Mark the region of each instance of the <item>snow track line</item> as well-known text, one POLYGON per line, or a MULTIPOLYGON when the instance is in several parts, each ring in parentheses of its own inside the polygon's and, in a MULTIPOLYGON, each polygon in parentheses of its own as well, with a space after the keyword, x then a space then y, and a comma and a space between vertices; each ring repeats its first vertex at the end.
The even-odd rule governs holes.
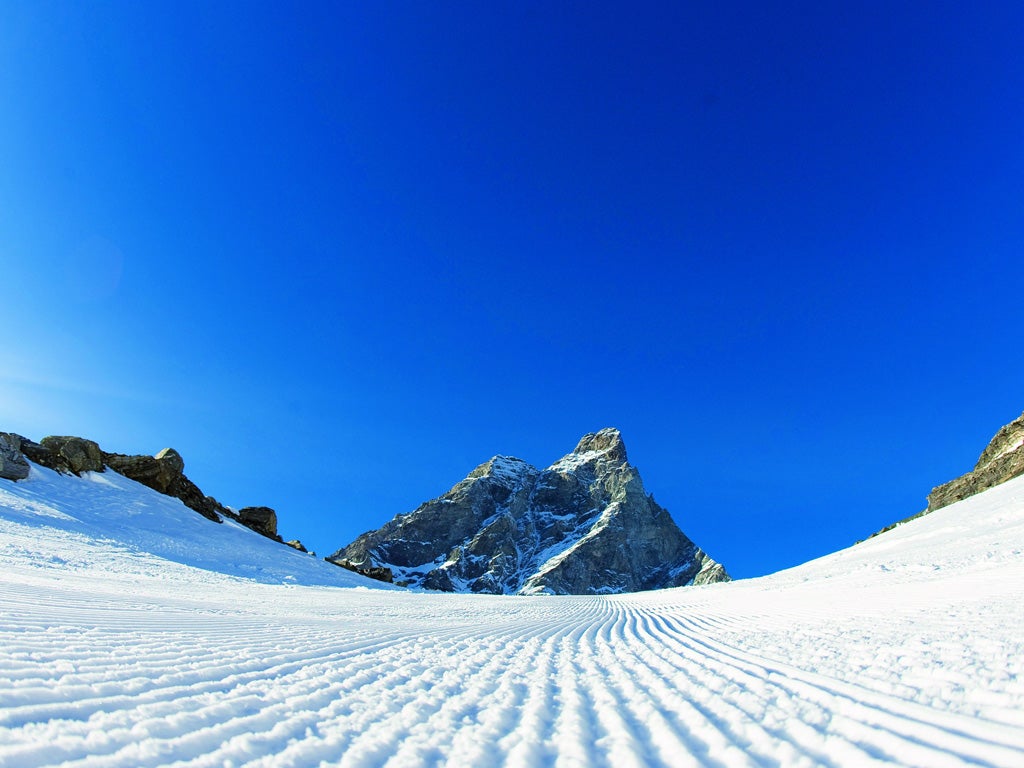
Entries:
POLYGON ((195 614, 191 631, 170 630, 168 616, 125 631, 119 613, 105 614, 105 600, 70 612, 57 607, 59 625, 38 629, 33 620, 54 609, 23 603, 25 624, 5 638, 19 663, 9 671, 7 693, 35 704, 0 703, 0 766, 152 766, 183 760, 195 765, 274 765, 332 763, 348 766, 485 765, 725 766, 891 764, 1012 766, 1020 756, 1020 728, 941 712, 875 690, 804 670, 712 638, 714 627, 743 628, 742 616, 654 609, 622 599, 542 600, 495 603, 480 608, 488 626, 435 626, 431 614, 406 614, 405 623, 378 633, 325 622, 276 624, 248 614, 240 625, 222 613, 195 614), (63 736, 41 744, 28 732, 41 726, 63 736), (38 653, 47 642, 73 636, 60 653, 38 653), (75 684, 83 693, 96 686, 122 690, 112 695, 77 696, 75 684), (75 619, 105 627, 69 636, 75 619), (771 710, 788 713, 789 720, 763 721, 771 710), (50 702, 39 701, 48 684, 57 682, 50 702), (45 673, 46 665, 59 661, 65 673, 45 673), (168 715, 180 724, 168 729, 168 715))
POLYGON ((595 679, 607 680, 606 688, 631 733, 642 737, 642 741, 649 745, 640 765, 684 766, 715 765, 721 764, 709 757, 714 743, 718 740, 713 727, 688 728, 680 723, 688 714, 686 705, 666 711, 659 706, 666 701, 653 695, 644 684, 651 682, 627 673, 634 667, 631 651, 620 641, 633 633, 625 631, 628 626, 633 630, 634 617, 620 609, 617 619, 609 625, 607 633, 598 633, 588 655, 594 660, 595 679))
POLYGON ((722 665, 722 675, 729 675, 728 668, 754 679, 761 679, 785 691, 793 698, 813 702, 833 711, 858 733, 857 738, 849 740, 851 744, 875 744, 880 757, 890 757, 896 741, 896 754, 911 754, 915 763, 933 766, 965 764, 951 758, 956 755, 968 764, 1011 765, 1022 757, 1019 747, 1014 746, 1013 737, 1021 734, 998 723, 985 723, 928 708, 849 683, 800 670, 785 663, 762 658, 729 646, 723 646, 692 630, 685 629, 687 619, 671 625, 666 618, 656 617, 655 622, 663 636, 674 636, 686 652, 695 652, 704 662, 722 665))
POLYGON ((596 716, 595 730, 598 737, 594 745, 602 752, 603 764, 611 768, 631 768, 644 765, 648 755, 647 745, 640 743, 637 738, 635 720, 627 708, 623 707, 621 697, 616 695, 610 682, 603 677, 603 669, 597 664, 594 654, 599 635, 606 633, 604 626, 605 622, 592 624, 580 633, 577 652, 571 663, 575 673, 587 688, 587 697, 592 702, 596 716))
POLYGON ((630 652, 616 655, 630 670, 638 682, 657 703, 659 709, 672 719, 675 728, 704 733, 705 750, 720 756, 723 763, 733 765, 757 765, 753 757, 759 754, 766 758, 777 753, 775 742, 779 739, 759 724, 757 716, 724 696, 726 687, 737 685, 731 680, 722 677, 717 688, 708 687, 708 680, 695 678, 680 664, 676 654, 668 650, 653 631, 646 615, 637 612, 638 632, 623 639, 630 652), (680 672, 686 677, 688 695, 683 697, 678 686, 680 672), (677 686, 671 686, 667 680, 677 680, 677 686))
POLYGON ((765 669, 768 673, 782 676, 834 697, 843 698, 855 703, 859 707, 868 707, 901 721, 911 722, 926 728, 936 728, 952 737, 963 735, 971 741, 980 740, 998 747, 1005 747, 1019 731, 998 723, 987 723, 941 711, 937 712, 933 709, 856 684, 802 670, 782 661, 767 659, 728 645, 722 645, 698 631, 684 630, 694 642, 734 660, 740 664, 747 664, 765 669), (967 728, 967 732, 961 733, 961 728, 967 728))
POLYGON ((709 719, 729 723, 733 744, 746 744, 745 750, 766 763, 785 755, 782 764, 804 764, 817 766, 874 764, 877 756, 856 741, 845 739, 838 743, 820 731, 823 714, 829 710, 818 707, 809 708, 808 703, 765 676, 758 676, 741 667, 720 663, 712 656, 704 653, 697 647, 680 642, 669 630, 670 624, 653 617, 652 629, 648 637, 652 652, 665 666, 658 667, 668 675, 683 674, 693 695, 709 719), (815 723, 817 727, 808 726, 807 720, 815 723))

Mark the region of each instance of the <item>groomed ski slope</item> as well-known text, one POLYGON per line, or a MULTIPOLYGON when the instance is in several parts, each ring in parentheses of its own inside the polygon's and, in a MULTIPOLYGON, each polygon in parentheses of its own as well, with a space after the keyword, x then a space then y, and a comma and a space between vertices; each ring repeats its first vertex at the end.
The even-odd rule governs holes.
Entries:
POLYGON ((28 481, 0 481, 0 766, 316 766, 711 766, 1024 765, 1024 477, 847 550, 763 579, 614 597, 505 597, 394 592, 228 524, 216 527, 173 501, 110 473, 69 479, 35 467, 28 481))

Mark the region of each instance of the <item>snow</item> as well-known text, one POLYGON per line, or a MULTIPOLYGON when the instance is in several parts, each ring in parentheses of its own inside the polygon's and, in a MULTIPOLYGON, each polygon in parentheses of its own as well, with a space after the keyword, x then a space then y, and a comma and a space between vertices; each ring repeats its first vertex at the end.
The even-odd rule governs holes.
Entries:
POLYGON ((566 456, 553 464, 548 471, 563 473, 568 473, 575 472, 579 470, 590 463, 600 459, 606 455, 606 450, 592 450, 579 453, 573 453, 566 456))
POLYGON ((0 481, 0 766, 317 766, 701 766, 1024 765, 1024 477, 927 515, 852 548, 768 577, 723 584, 608 597, 526 597, 399 592, 274 543, 234 524, 214 525, 169 499, 111 473, 73 479, 34 467, 26 482, 0 481))
POLYGON ((990 462, 1007 455, 1021 448, 1024 444, 1024 435, 1021 435, 1002 449, 994 456, 990 460, 990 462))
POLYGON ((591 540, 601 533, 607 526, 609 521, 619 509, 619 502, 613 502, 601 512, 599 519, 595 522, 589 517, 583 519, 576 529, 559 541, 536 554, 532 559, 535 564, 534 574, 528 578, 517 594, 528 595, 551 594, 548 587, 535 583, 554 569, 586 542, 591 540))
POLYGON ((15 483, 0 479, 0 533, 3 543, 0 564, 12 553, 18 553, 17 562, 33 564, 37 557, 72 555, 81 569, 105 571, 109 575, 134 573, 136 567, 186 573, 180 565, 270 584, 293 583, 333 586, 383 585, 266 538, 228 518, 217 525, 184 506, 179 500, 163 495, 113 472, 85 473, 82 478, 64 476, 33 464, 29 479, 15 483))
POLYGON ((520 486, 528 475, 534 474, 538 471, 525 461, 517 458, 498 455, 493 457, 487 464, 491 476, 503 481, 509 488, 515 488, 520 486))

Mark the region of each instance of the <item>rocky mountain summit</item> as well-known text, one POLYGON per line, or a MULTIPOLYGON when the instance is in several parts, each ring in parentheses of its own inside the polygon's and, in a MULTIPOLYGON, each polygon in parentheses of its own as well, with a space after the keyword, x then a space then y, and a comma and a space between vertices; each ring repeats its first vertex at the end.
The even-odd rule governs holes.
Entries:
POLYGON ((586 594, 619 593, 729 580, 726 571, 685 536, 668 513, 644 489, 638 470, 629 463, 619 430, 609 428, 584 436, 574 451, 542 471, 517 458, 497 456, 482 464, 446 493, 362 536, 326 559, 356 569, 387 568, 397 582, 436 590, 504 594, 586 594))
POLYGON ((942 508, 1018 476, 1024 473, 1024 413, 1020 417, 1000 428, 982 453, 977 463, 972 471, 933 489, 928 498, 928 512, 942 508))

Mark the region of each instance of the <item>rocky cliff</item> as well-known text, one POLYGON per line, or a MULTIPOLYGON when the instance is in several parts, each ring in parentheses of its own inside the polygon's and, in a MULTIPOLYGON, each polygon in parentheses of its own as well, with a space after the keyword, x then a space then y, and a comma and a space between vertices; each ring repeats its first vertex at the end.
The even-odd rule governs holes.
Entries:
POLYGON ((973 495, 1018 476, 1024 473, 1024 414, 1010 423, 1000 428, 983 452, 972 471, 938 487, 934 488, 928 497, 928 512, 938 509, 973 495))
POLYGON ((872 538, 925 515, 998 485, 1024 473, 1024 414, 1008 424, 1001 427, 982 453, 973 470, 955 479, 932 489, 927 498, 927 507, 921 511, 886 527, 868 537, 872 538))
POLYGON ((389 568, 396 582, 438 590, 512 594, 585 594, 626 592, 729 580, 725 570, 684 535, 667 512, 645 491, 638 472, 628 461, 619 430, 605 429, 582 438, 574 451, 542 471, 517 458, 497 456, 479 466, 448 492, 362 536, 326 559, 355 568, 389 568))

